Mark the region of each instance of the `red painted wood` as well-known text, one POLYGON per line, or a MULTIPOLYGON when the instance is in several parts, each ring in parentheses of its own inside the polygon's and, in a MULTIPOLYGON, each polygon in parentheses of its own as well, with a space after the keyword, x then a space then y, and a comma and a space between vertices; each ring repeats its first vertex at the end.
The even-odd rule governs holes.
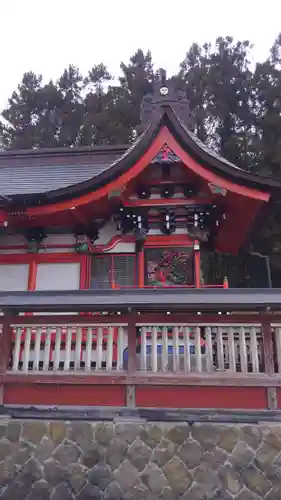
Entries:
POLYGON ((157 374, 150 372, 134 372, 130 373, 126 372, 122 374, 117 372, 93 373, 91 375, 83 373, 77 373, 67 374, 50 372, 43 374, 41 373, 15 374, 11 371, 0 374, 0 383, 7 385, 12 385, 23 386, 40 384, 42 388, 48 385, 74 385, 78 386, 91 385, 108 385, 112 386, 127 385, 152 386, 157 387, 161 386, 170 387, 174 386, 179 387, 189 387, 193 386, 204 387, 251 387, 281 387, 281 376, 274 377, 263 374, 248 374, 234 373, 230 374, 225 372, 181 374, 157 374))
POLYGON ((30 291, 34 291, 36 288, 36 283, 37 267, 37 263, 35 259, 32 259, 29 265, 28 285, 28 290, 30 291))
POLYGON ((93 201, 99 200, 104 197, 107 197, 110 192, 117 190, 126 185, 143 171, 150 163, 161 148, 165 141, 159 133, 149 148, 140 159, 136 162, 134 166, 116 179, 99 189, 94 190, 87 194, 73 199, 47 205, 28 208, 26 212, 27 216, 37 216, 49 214, 88 204, 93 201))
MULTIPOLYGON (((196 324, 212 324, 216 325, 225 324, 233 325, 237 324, 241 325, 245 324, 261 324, 264 319, 272 322, 281 322, 281 315, 277 314, 273 316, 246 314, 232 314, 228 315, 204 314, 199 315, 195 314, 188 314, 181 313, 168 315, 159 313, 142 313, 133 316, 135 323, 146 323, 148 326, 150 323, 167 324, 179 323, 196 324)), ((87 316, 79 316, 75 315, 63 316, 56 316, 45 314, 29 318, 21 317, 11 317, 11 323, 23 325, 28 324, 65 324, 100 323, 104 323, 108 324, 115 323, 121 324, 126 323, 132 319, 132 315, 126 314, 119 315, 115 314, 87 316)))
POLYGON ((273 352, 272 333, 271 324, 269 320, 268 321, 264 321, 263 320, 262 325, 263 345, 265 361, 265 369, 267 374, 272 375, 274 372, 274 359, 273 352))
POLYGON ((138 207, 149 207, 170 206, 186 206, 200 204, 207 204, 213 201, 209 198, 197 198, 193 199, 179 198, 153 198, 147 199, 127 200, 123 202, 124 206, 129 208, 138 207))
POLYGON ((60 384, 55 385, 51 384, 44 387, 43 391, 40 384, 21 386, 15 385, 5 385, 4 392, 4 404, 44 405, 58 405, 91 406, 125 406, 125 386, 113 386, 109 385, 95 386, 66 385, 60 384))
POLYGON ((249 388, 233 387, 206 387, 176 387, 166 386, 154 387, 136 386, 136 406, 141 407, 195 408, 238 409, 267 409, 267 400, 266 389, 253 387, 249 388))
POLYGON ((81 260, 80 267, 80 289, 85 289, 89 287, 87 285, 88 281, 88 277, 89 267, 88 262, 89 258, 87 255, 83 255, 81 260))
POLYGON ((12 332, 10 316, 5 314, 2 320, 2 331, 0 335, 0 373, 3 374, 6 372, 8 365, 9 360, 12 350, 12 332))
POLYGON ((12 254, 0 254, 0 264, 15 263, 29 263, 36 262, 36 264, 43 263, 68 262, 83 262, 85 256, 80 254, 75 253, 71 253, 61 252, 63 253, 29 254, 31 253, 21 254, 16 253, 12 254))
POLYGON ((142 249, 142 251, 138 253, 138 284, 139 288, 143 288, 145 283, 144 284, 145 268, 144 252, 142 249))
POLYGON ((200 288, 201 284, 201 263, 200 250, 195 250, 194 253, 194 266, 195 282, 195 286, 196 288, 200 288))
POLYGON ((28 216, 39 216, 61 211, 84 205, 93 201, 98 200, 108 195, 111 191, 119 189, 123 186, 126 185, 142 172, 150 163, 165 142, 174 151, 188 168, 208 181, 216 184, 232 192, 254 199, 268 201, 270 197, 269 193, 265 193, 248 187, 235 184, 228 180, 220 177, 213 172, 209 171, 197 162, 187 153, 181 147, 166 127, 163 127, 151 145, 141 158, 136 162, 134 166, 116 179, 105 186, 80 197, 52 204, 28 208, 27 213, 28 216))

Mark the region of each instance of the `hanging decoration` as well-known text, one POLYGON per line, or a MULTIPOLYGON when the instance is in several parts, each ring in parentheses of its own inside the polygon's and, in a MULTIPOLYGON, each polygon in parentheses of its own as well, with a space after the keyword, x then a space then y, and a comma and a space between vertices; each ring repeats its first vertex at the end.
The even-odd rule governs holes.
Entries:
POLYGON ((96 243, 95 242, 99 237, 99 231, 98 227, 94 224, 91 226, 82 226, 77 228, 75 232, 76 244, 76 251, 79 253, 85 253, 89 251, 92 244, 96 243))
POLYGON ((176 228, 176 217, 174 213, 172 212, 167 212, 163 214, 162 214, 160 218, 160 229, 164 234, 169 235, 175 232, 176 228))
POLYGON ((186 208, 187 216, 187 222, 186 226, 188 231, 188 233, 191 237, 196 238, 202 241, 207 241, 210 234, 214 234, 216 230, 219 226, 222 220, 226 218, 226 214, 222 208, 215 205, 196 205, 186 208))
POLYGON ((184 195, 187 198, 189 198, 197 195, 199 190, 199 187, 193 184, 189 183, 187 184, 183 184, 182 187, 184 195))
POLYGON ((127 234, 131 232, 142 229, 148 231, 149 227, 148 228, 148 223, 147 214, 143 213, 138 210, 128 209, 129 208, 120 207, 118 212, 113 219, 117 222, 117 229, 123 231, 123 234, 127 234))
POLYGON ((149 187, 147 186, 140 186, 137 191, 138 197, 141 199, 149 199, 151 195, 151 191, 149 187))
POLYGON ((175 190, 173 185, 164 185, 161 189, 161 197, 166 198, 172 198, 175 190))
POLYGON ((85 253, 89 251, 89 244, 87 236, 84 234, 75 234, 76 242, 76 249, 77 253, 85 253))

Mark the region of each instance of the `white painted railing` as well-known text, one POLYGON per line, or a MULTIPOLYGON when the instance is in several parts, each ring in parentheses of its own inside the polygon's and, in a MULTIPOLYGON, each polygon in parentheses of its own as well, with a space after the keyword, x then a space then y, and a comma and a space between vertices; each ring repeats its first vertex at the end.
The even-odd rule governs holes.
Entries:
POLYGON ((54 325, 42 326, 27 325, 23 326, 13 325, 13 339, 11 367, 12 372, 70 372, 76 371, 81 372, 123 370, 123 353, 127 346, 127 324, 88 324, 86 325, 68 325, 58 326, 54 325))
POLYGON ((212 325, 208 324, 186 325, 174 325, 168 324, 156 325, 138 324, 140 331, 141 345, 138 357, 138 368, 143 371, 162 372, 206 372, 223 371, 249 373, 259 373, 264 372, 264 367, 262 334, 260 325, 212 325))
MULTIPOLYGON (((151 324, 137 323, 136 359, 137 357, 136 369, 143 372, 192 373, 221 372, 264 373, 264 361, 261 325, 224 324, 220 325, 199 323, 195 325, 185 324, 151 324)), ((58 326, 54 324, 37 326, 13 324, 13 340, 10 370, 15 373, 78 372, 86 373, 115 371, 122 372, 128 368, 128 326, 120 322, 115 324, 67 324, 58 326)), ((281 325, 274 328, 279 371, 281 372, 281 325)))

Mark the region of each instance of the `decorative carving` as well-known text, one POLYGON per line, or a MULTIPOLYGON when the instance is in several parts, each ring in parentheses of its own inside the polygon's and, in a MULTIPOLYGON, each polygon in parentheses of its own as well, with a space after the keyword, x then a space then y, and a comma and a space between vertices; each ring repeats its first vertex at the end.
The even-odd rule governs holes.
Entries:
POLYGON ((169 104, 174 110, 179 118, 188 128, 192 120, 188 101, 185 94, 182 90, 175 89, 166 78, 166 70, 161 69, 159 73, 159 77, 154 84, 153 95, 146 95, 143 99, 141 110, 141 126, 139 127, 140 131, 145 129, 153 119, 153 117, 159 108, 163 105, 169 104))
POLYGON ((209 187, 213 195, 214 194, 219 194, 223 196, 226 196, 227 192, 228 191, 224 188, 220 188, 222 187, 216 185, 212 183, 208 183, 208 187, 209 187))
POLYGON ((176 163, 181 162, 180 158, 171 150, 167 144, 164 144, 155 157, 152 161, 151 163, 176 163))
POLYGON ((30 252, 34 253, 38 252, 43 240, 46 238, 46 234, 43 228, 41 227, 33 227, 25 230, 24 234, 26 241, 27 239, 29 250, 30 252))

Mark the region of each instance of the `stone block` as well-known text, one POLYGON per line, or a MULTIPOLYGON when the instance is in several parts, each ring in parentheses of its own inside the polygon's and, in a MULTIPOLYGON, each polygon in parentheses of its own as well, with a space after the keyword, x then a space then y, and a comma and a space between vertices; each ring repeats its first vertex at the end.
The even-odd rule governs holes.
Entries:
POLYGON ((161 492, 164 487, 168 486, 167 480, 164 474, 155 463, 149 463, 146 467, 142 473, 141 478, 142 481, 152 494, 158 495, 161 492))
POLYGON ((64 442, 64 443, 60 445, 54 450, 53 454, 53 458, 62 464, 62 465, 66 465, 77 462, 78 459, 81 453, 79 449, 74 443, 70 442, 64 442))
POLYGON ((62 443, 66 436, 67 426, 68 425, 64 422, 60 421, 51 421, 49 426, 48 433, 48 434, 55 445, 62 443))
POLYGON ((266 497, 265 496, 271 488, 271 483, 264 474, 253 465, 249 465, 248 467, 243 470, 243 477, 245 484, 249 490, 262 498, 266 497))
POLYGON ((138 438, 129 446, 129 447, 127 451, 127 456, 128 458, 135 467, 140 471, 142 471, 150 460, 152 452, 151 448, 145 443, 138 438))
POLYGON ((99 463, 103 463, 105 460, 105 455, 106 453, 105 448, 100 445, 95 441, 94 442, 85 448, 81 456, 81 460, 82 464, 89 468, 91 468, 95 465, 99 463))
POLYGON ((191 439, 189 439, 178 449, 177 453, 180 458, 188 468, 188 469, 192 469, 197 466, 199 465, 203 455, 203 450, 199 443, 198 442, 191 439))
POLYGON ((22 426, 21 439, 27 442, 29 442, 35 445, 38 445, 41 441, 44 435, 47 434, 48 428, 47 424, 45 422, 35 421, 25 421, 22 426))
POLYGON ((95 427, 95 438, 98 443, 102 445, 108 445, 111 441, 114 435, 114 427, 112 423, 97 423, 95 427))
POLYGON ((104 464, 98 464, 93 467, 93 468, 89 470, 87 475, 90 483, 96 486, 101 490, 104 491, 110 484, 114 478, 111 469, 108 465, 104 464))
POLYGON ((188 489, 192 482, 192 478, 186 466, 179 457, 174 456, 164 467, 163 470, 165 474, 169 484, 172 489, 176 494, 181 495, 188 489))
POLYGON ((106 461, 110 466, 113 470, 115 470, 127 456, 128 442, 118 437, 114 437, 110 444, 106 447, 105 451, 106 457, 106 461))
POLYGON ((161 441, 152 452, 151 461, 156 463, 159 467, 163 467, 174 455, 176 451, 177 447, 174 443, 163 437, 161 441))
POLYGON ((129 460, 126 459, 126 460, 122 462, 118 469, 117 468, 114 472, 115 479, 118 484, 119 484, 121 489, 123 493, 126 493, 135 486, 138 480, 138 476, 139 474, 137 469, 131 464, 129 460))
POLYGON ((91 423, 83 422, 72 422, 68 430, 68 439, 74 442, 82 449, 83 449, 89 446, 93 441, 94 436, 93 432, 93 428, 91 423))

